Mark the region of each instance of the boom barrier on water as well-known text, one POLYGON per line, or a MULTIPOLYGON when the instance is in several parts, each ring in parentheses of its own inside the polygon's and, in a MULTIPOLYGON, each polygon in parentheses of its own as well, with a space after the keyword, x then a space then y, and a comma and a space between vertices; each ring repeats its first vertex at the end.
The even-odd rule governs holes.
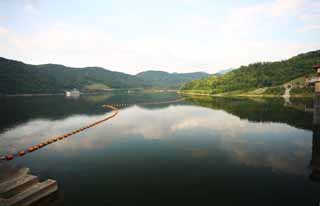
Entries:
MULTIPOLYGON (((119 112, 118 107, 128 106, 137 105, 135 104, 115 104, 109 105, 111 104, 107 104, 102 106, 102 107, 111 109, 114 113, 110 115, 105 118, 90 124, 81 128, 62 135, 55 137, 50 138, 38 144, 29 147, 12 154, 9 154, 0 156, 0 162, 3 161, 8 161, 12 160, 17 157, 21 157, 45 147, 51 144, 73 136, 78 133, 93 127, 115 117, 118 113, 119 112)), ((138 105, 150 105, 163 104, 174 103, 179 102, 184 100, 184 98, 180 98, 182 99, 170 100, 172 101, 154 102, 141 103, 138 105)))

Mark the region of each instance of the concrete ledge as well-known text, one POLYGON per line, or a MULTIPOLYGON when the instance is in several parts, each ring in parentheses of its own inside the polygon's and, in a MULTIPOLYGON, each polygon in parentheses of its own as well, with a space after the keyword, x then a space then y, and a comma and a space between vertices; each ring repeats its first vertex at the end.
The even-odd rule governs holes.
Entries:
POLYGON ((36 202, 41 199, 50 195, 58 190, 57 181, 49 179, 43 182, 39 182, 37 176, 32 175, 28 174, 29 172, 29 168, 18 168, 12 167, 8 165, 0 165, 0 206, 28 206, 36 202))
POLYGON ((5 182, 0 185, 0 191, 1 197, 6 198, 8 198, 18 193, 28 187, 34 184, 38 183, 38 178, 37 176, 26 174, 28 175, 21 176, 19 177, 5 182))

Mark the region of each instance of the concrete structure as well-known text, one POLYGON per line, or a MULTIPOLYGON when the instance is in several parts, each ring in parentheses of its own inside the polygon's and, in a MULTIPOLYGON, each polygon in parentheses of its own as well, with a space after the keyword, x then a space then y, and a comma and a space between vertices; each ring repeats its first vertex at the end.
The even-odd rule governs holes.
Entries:
POLYGON ((57 191, 58 187, 56 181, 49 179, 43 182, 39 182, 38 177, 33 175, 29 174, 29 168, 19 168, 10 166, 6 164, 0 164, 0 206, 28 206, 38 201, 43 198, 44 198, 57 191))
POLYGON ((316 72, 316 76, 308 79, 305 81, 309 84, 314 84, 314 88, 315 94, 314 92, 313 111, 313 132, 312 153, 312 157, 310 163, 310 167, 312 171, 310 175, 310 179, 314 181, 320 182, 320 64, 318 64, 313 67, 314 68, 316 72))
POLYGON ((311 170, 310 179, 314 181, 320 182, 320 128, 319 126, 315 126, 313 132, 312 152, 312 157, 310 162, 310 166, 311 170))
POLYGON ((313 124, 316 125, 320 125, 320 64, 317 64, 313 66, 313 67, 316 73, 316 75, 317 76, 306 79, 306 84, 313 85, 314 85, 314 99, 313 114, 314 112, 313 119, 313 124))
POLYGON ((306 79, 306 83, 309 84, 314 84, 315 89, 315 93, 320 93, 320 64, 317 64, 313 66, 314 69, 316 73, 316 76, 308 79, 306 79))
POLYGON ((320 93, 315 93, 314 96, 314 104, 313 119, 313 124, 318 127, 320 126, 320 93))

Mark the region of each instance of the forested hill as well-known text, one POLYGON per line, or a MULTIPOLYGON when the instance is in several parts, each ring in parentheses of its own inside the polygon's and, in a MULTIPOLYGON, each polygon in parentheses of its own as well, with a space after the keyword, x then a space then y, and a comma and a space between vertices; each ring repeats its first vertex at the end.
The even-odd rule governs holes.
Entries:
POLYGON ((201 72, 187 73, 170 73, 159 71, 149 71, 140 73, 136 75, 132 75, 113 71, 98 67, 89 67, 79 68, 67 67, 62 65, 54 64, 33 65, 0 57, 0 94, 12 94, 35 93, 58 93, 75 88, 84 91, 97 91, 106 90, 110 88, 152 88, 179 89, 183 83, 209 76, 209 74, 201 72))
POLYGON ((208 78, 203 79, 199 80, 195 80, 185 84, 182 90, 194 90, 203 91, 214 94, 234 91, 239 90, 247 90, 259 88, 264 87, 268 87, 280 85, 299 77, 310 74, 314 72, 312 66, 317 63, 320 63, 320 50, 318 50, 299 55, 283 61, 271 62, 256 63, 246 66, 242 66, 237 69, 227 73, 221 76, 213 75, 208 78))
POLYGON ((164 88, 179 89, 184 83, 197 79, 205 78, 211 76, 207 73, 203 72, 183 73, 170 73, 162 71, 153 71, 149 70, 151 71, 147 71, 139 73, 136 76, 141 79, 147 84, 151 85, 156 88, 164 88))
POLYGON ((26 64, 21 62, 7 59, 0 57, 0 93, 5 94, 37 93, 53 93, 62 92, 65 90, 75 88, 82 90, 91 89, 95 89, 120 88, 134 88, 147 86, 145 83, 135 76, 123 73, 111 71, 97 67, 73 68, 55 64, 35 65, 26 64))

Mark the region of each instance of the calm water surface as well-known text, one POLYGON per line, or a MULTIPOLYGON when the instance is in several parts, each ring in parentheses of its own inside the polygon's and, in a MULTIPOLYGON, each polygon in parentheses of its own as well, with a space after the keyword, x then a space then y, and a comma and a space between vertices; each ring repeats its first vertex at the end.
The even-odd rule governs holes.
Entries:
MULTIPOLYGON (((31 168, 32 173, 43 179, 53 178, 59 182, 59 192, 45 201, 52 201, 54 205, 166 205, 170 204, 179 205, 191 204, 198 205, 319 205, 320 195, 320 183, 317 179, 316 167, 320 168, 320 132, 312 124, 313 112, 305 112, 305 106, 311 105, 312 100, 293 100, 285 106, 283 99, 256 99, 189 97, 184 101, 179 103, 144 106, 133 106, 122 108, 118 116, 111 120, 59 142, 9 163, 31 168)), ((0 153, 3 154, 21 149, 54 136, 68 132, 103 118, 112 111, 100 107, 106 103, 134 103, 164 101, 180 98, 176 93, 144 93, 142 94, 111 94, 83 96, 77 99, 72 99, 61 96, 41 97, 16 97, 0 99, 0 153)))

